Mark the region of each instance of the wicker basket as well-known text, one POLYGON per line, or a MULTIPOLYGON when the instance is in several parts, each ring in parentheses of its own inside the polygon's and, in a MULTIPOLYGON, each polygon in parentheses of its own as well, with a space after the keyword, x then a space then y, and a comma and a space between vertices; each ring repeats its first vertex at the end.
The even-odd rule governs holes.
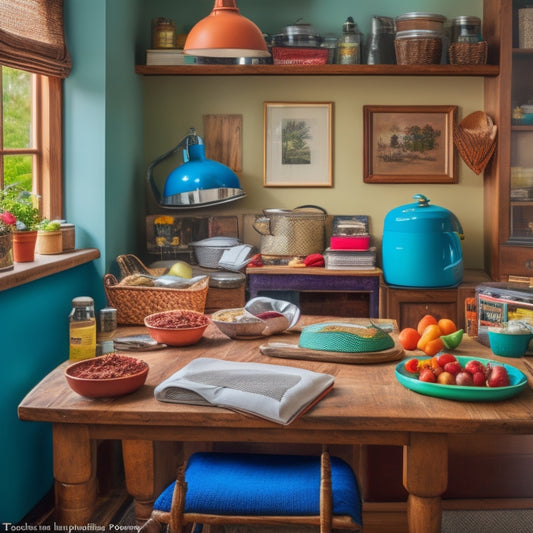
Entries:
POLYGON ((486 41, 481 41, 477 43, 463 43, 455 42, 450 45, 449 50, 449 62, 453 65, 468 65, 485 64, 487 60, 488 45, 486 41))
POLYGON ((307 48, 285 47, 272 47, 273 64, 278 65, 309 65, 326 64, 328 57, 328 48, 307 48))
POLYGON ((395 47, 397 62, 398 65, 419 64, 439 64, 441 60, 442 48, 442 39, 438 37, 433 37, 429 38, 423 37, 414 37, 410 38, 395 39, 395 47))
POLYGON ((159 287, 147 287, 119 285, 116 277, 112 274, 105 274, 104 279, 104 287, 109 305, 117 309, 117 323, 123 325, 144 325, 144 318, 149 315, 158 312, 177 309, 183 309, 204 312, 208 289, 209 277, 203 279, 186 289, 178 289, 159 287))

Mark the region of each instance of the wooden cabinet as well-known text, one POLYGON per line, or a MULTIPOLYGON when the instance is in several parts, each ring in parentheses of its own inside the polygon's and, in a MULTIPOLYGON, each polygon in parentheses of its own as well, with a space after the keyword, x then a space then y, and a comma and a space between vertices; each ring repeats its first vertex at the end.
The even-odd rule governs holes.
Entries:
POLYGON ((521 118, 517 112, 521 105, 533 103, 533 80, 531 73, 533 66, 533 43, 524 43, 531 48, 520 47, 519 34, 533 29, 519 23, 519 11, 530 3, 526 0, 492 1, 485 0, 485 31, 492 53, 499 53, 500 76, 485 79, 485 110, 491 116, 498 128, 498 144, 494 158, 484 177, 484 228, 486 257, 485 263, 488 271, 494 279, 506 280, 509 275, 533 277, 533 152, 531 148, 533 141, 533 120, 526 116, 521 118))
POLYGON ((455 288, 422 289, 406 288, 399 288, 383 285, 382 290, 380 316, 384 318, 392 318, 397 321, 399 329, 407 327, 415 327, 419 320, 426 314, 431 314, 438 318, 451 318, 459 328, 466 329, 465 318, 465 298, 475 296, 475 288, 478 284, 490 281, 489 276, 482 271, 466 270, 462 284, 455 288))

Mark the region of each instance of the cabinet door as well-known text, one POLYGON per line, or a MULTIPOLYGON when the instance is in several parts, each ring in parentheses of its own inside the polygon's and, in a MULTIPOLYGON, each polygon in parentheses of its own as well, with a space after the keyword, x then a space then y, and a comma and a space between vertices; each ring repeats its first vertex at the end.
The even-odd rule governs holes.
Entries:
POLYGON ((415 327, 419 320, 426 314, 431 314, 438 319, 443 318, 451 318, 456 324, 458 323, 457 302, 457 289, 438 289, 434 290, 406 289, 396 289, 387 287, 386 306, 387 304, 387 318, 391 318, 396 320, 400 330, 406 327, 415 327))

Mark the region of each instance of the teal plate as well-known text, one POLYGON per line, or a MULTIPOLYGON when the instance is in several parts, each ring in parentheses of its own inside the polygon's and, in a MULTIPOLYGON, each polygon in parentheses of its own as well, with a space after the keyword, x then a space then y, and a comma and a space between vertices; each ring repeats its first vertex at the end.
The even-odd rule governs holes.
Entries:
MULTIPOLYGON (((411 357, 398 364, 395 369, 395 374, 399 382, 407 388, 421 394, 441 398, 455 400, 486 402, 503 400, 517 395, 527 384, 527 378, 524 373, 512 366, 494 361, 474 357, 458 356, 456 358, 463 367, 470 359, 475 359, 486 365, 487 363, 500 364, 506 368, 511 382, 509 386, 495 388, 437 384, 419 381, 418 377, 408 372, 404 366, 406 361, 413 358, 411 357)), ((427 359, 427 357, 415 357, 419 360, 427 359)))

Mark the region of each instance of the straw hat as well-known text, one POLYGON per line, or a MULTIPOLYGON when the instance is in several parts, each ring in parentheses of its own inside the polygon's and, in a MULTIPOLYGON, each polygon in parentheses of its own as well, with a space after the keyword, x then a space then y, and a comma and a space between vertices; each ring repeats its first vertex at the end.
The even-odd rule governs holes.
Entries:
POLYGON ((496 142, 497 128, 490 117, 484 111, 476 111, 464 118, 457 127, 454 132, 454 142, 461 156, 465 162, 476 174, 480 174, 484 170, 495 150, 496 146, 496 142))

